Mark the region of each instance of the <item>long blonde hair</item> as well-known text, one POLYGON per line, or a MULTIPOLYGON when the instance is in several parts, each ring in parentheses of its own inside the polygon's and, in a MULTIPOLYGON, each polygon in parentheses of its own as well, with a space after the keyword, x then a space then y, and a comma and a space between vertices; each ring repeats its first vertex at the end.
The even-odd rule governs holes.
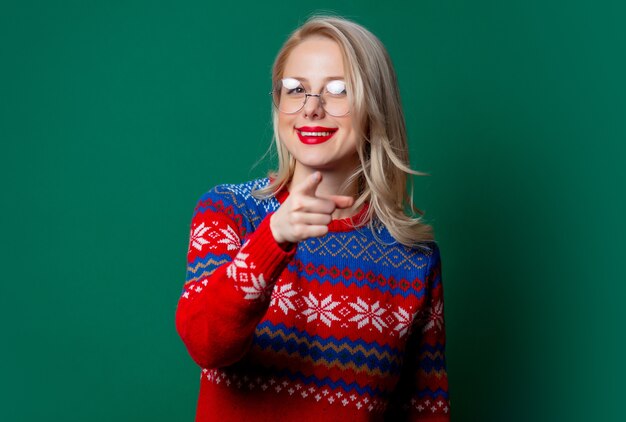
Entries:
MULTIPOLYGON (((332 16, 313 16, 291 34, 277 55, 272 70, 272 81, 280 80, 287 59, 292 50, 304 40, 313 36, 324 36, 336 42, 342 51, 347 86, 351 97, 351 113, 355 127, 359 129, 357 150, 361 165, 346 181, 346 186, 356 183, 359 188, 359 195, 355 202, 355 208, 368 203, 366 219, 373 231, 379 223, 384 225, 396 241, 408 246, 415 246, 434 239, 431 227, 421 222, 423 213, 413 205, 412 194, 407 191, 408 175, 425 175, 409 168, 407 136, 396 75, 387 51, 379 39, 365 28, 349 20, 332 16)), ((273 196, 288 184, 294 174, 295 160, 279 139, 278 128, 278 112, 274 107, 273 112, 274 138, 278 161, 278 170, 273 174, 270 185, 254 192, 254 197, 265 198, 273 196)))

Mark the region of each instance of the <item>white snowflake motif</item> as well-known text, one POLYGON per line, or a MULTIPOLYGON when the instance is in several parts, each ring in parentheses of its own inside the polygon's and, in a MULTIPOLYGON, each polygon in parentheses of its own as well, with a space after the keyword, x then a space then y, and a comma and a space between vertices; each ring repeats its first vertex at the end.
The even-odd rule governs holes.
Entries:
POLYGON ((401 307, 398 307, 398 312, 393 312, 395 318, 399 321, 394 330, 398 331, 398 333, 400 338, 407 334, 414 319, 416 314, 412 315, 401 307))
POLYGON ((292 288, 292 282, 284 285, 275 287, 272 293, 270 306, 277 304, 278 306, 284 313, 286 316, 290 309, 294 311, 297 310, 290 298, 297 294, 292 288))
POLYGON ((203 236, 211 228, 205 227, 204 221, 202 223, 195 228, 191 230, 190 237, 190 242, 192 246, 198 250, 201 250, 203 246, 209 243, 203 236))
POLYGON ((236 232, 235 232, 230 225, 225 229, 220 229, 220 232, 225 236, 216 243, 221 243, 226 245, 227 250, 237 250, 240 246, 240 240, 236 232))
POLYGON ((339 321, 338 317, 332 313, 332 310, 338 306, 339 302, 332 301, 332 295, 329 295, 319 303, 318 299, 310 292, 308 297, 303 297, 308 307, 308 308, 303 311, 303 314, 308 317, 307 322, 313 321, 319 318, 319 319, 330 328, 332 321, 339 321))
POLYGON ((249 255, 240 251, 235 257, 231 263, 227 268, 227 276, 232 279, 237 280, 237 274, 238 270, 243 269, 248 269, 249 267, 246 261, 249 255))
POLYGON ((430 307, 429 312, 428 322, 424 326, 422 330, 424 332, 428 331, 431 329, 436 328, 436 330, 441 330, 443 326, 443 302, 440 300, 430 307))
POLYGON ((382 333, 382 329, 388 327, 386 323, 383 321, 382 316, 385 312, 385 308, 381 308, 378 301, 370 306, 360 298, 357 297, 357 303, 348 303, 358 314, 349 320, 351 322, 358 322, 358 328, 362 328, 366 325, 370 323, 382 333))
POLYGON ((245 286, 239 286, 240 290, 247 294, 243 297, 249 300, 253 300, 257 299, 261 297, 265 297, 266 292, 267 284, 264 278, 263 274, 259 274, 258 277, 251 273, 252 284, 245 286))

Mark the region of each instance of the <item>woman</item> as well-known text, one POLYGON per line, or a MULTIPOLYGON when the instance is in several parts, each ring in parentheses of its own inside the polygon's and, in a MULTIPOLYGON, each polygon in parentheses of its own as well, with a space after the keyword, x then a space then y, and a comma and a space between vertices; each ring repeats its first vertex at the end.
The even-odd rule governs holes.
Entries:
POLYGON ((414 209, 405 185, 409 174, 417 174, 408 167, 407 140, 395 74, 384 47, 373 34, 353 22, 333 17, 314 17, 293 33, 280 51, 273 66, 274 127, 280 167, 274 176, 242 184, 218 186, 201 197, 193 215, 188 260, 187 281, 178 305, 175 325, 192 358, 203 368, 197 412, 197 421, 281 420, 318 421, 420 420, 449 421, 449 406, 445 354, 445 337, 439 251, 428 226, 405 211, 414 209))

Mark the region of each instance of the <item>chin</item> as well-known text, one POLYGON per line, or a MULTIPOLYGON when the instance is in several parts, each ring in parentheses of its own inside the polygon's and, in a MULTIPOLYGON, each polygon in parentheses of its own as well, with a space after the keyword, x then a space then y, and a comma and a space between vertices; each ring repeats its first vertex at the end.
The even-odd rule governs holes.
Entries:
POLYGON ((304 168, 310 169, 312 171, 327 171, 338 167, 333 163, 326 162, 320 161, 313 161, 307 160, 301 161, 296 159, 298 165, 304 168))

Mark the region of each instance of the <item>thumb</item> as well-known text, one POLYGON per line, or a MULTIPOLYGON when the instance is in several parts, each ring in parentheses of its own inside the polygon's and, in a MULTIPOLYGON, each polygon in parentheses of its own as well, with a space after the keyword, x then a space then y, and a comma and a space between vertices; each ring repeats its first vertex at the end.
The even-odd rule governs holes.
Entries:
POLYGON ((350 196, 336 195, 332 195, 327 198, 334 202, 337 208, 343 209, 350 208, 354 203, 354 198, 350 196))

